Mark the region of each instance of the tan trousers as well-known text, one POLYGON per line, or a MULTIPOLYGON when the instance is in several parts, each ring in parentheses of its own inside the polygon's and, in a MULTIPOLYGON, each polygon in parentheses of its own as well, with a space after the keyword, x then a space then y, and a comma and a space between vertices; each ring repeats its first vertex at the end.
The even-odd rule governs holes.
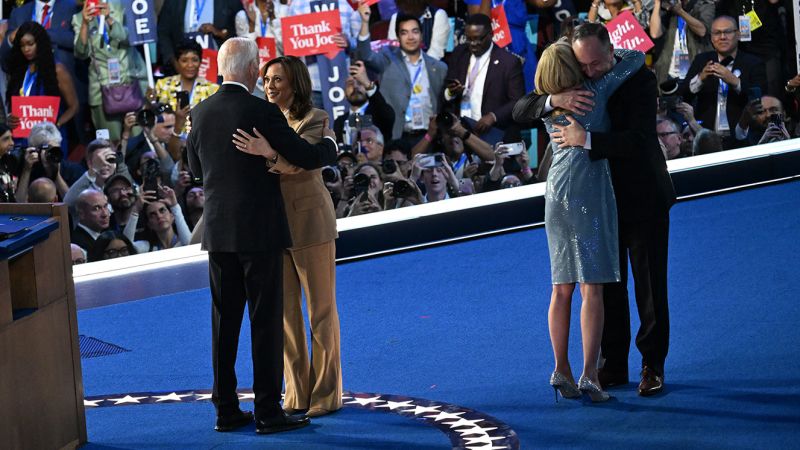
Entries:
POLYGON ((333 240, 325 243, 284 252, 283 286, 284 295, 284 374, 286 387, 284 408, 301 409, 319 408, 331 411, 340 409, 342 405, 342 386, 339 321, 335 298, 335 245, 333 240), (302 308, 301 286, 306 295, 306 303, 311 329, 313 359, 310 363, 302 308))

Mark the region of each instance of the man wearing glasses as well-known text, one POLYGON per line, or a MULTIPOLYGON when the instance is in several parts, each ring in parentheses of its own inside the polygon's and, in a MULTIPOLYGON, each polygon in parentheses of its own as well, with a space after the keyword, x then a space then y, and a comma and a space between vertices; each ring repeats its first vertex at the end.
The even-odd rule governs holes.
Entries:
POLYGON ((465 24, 466 43, 456 47, 446 62, 448 66, 446 81, 445 99, 451 104, 460 117, 466 117, 475 121, 473 131, 480 136, 493 127, 505 130, 512 122, 512 110, 514 105, 525 93, 525 88, 520 59, 507 51, 494 45, 492 41, 492 30, 490 17, 482 14, 474 14, 467 18, 465 24))
POLYGON ((757 90, 759 98, 766 85, 766 73, 761 60, 738 49, 739 36, 738 23, 734 18, 727 16, 720 16, 711 23, 711 40, 714 51, 699 54, 695 58, 681 87, 682 96, 689 103, 695 102, 696 117, 703 126, 716 132, 723 140, 723 148, 728 149, 740 146, 733 131, 748 101, 748 94, 757 90))
POLYGON ((679 158, 683 156, 681 149, 684 141, 680 129, 676 123, 669 119, 659 119, 657 122, 656 129, 663 154, 664 153, 665 159, 669 160, 679 158))

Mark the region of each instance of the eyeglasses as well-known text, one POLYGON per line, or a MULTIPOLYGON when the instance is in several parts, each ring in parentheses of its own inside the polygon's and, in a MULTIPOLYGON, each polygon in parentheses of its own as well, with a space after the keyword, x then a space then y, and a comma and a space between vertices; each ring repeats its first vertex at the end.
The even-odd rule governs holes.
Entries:
POLYGON ((83 264, 87 262, 85 258, 77 258, 72 260, 72 264, 74 265, 83 264))
POLYGON ((104 256, 107 258, 115 258, 121 256, 128 256, 130 253, 128 248, 126 247, 121 247, 123 248, 115 249, 111 248, 104 251, 104 256))
POLYGON ((739 31, 735 29, 728 29, 726 30, 716 30, 711 32, 712 37, 728 36, 732 36, 739 31))
POLYGON ((117 194, 125 192, 129 192, 132 193, 134 188, 130 187, 120 187, 118 188, 113 188, 108 190, 109 195, 110 194, 117 194))
POLYGON ((678 134, 680 133, 673 131, 669 131, 671 132, 661 132, 657 133, 658 137, 668 137, 666 136, 678 134))
POLYGON ((466 41, 468 43, 481 43, 485 38, 491 34, 491 31, 488 31, 478 38, 472 39, 467 38, 466 41))

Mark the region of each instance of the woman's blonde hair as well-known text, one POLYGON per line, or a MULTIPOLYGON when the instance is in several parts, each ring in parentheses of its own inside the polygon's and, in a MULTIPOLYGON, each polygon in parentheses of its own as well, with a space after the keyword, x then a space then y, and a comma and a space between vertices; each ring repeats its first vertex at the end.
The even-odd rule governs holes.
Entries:
POLYGON ((556 94, 568 89, 576 87, 583 83, 584 77, 580 66, 574 54, 570 45, 566 42, 558 41, 545 49, 538 63, 534 79, 537 94, 556 94))

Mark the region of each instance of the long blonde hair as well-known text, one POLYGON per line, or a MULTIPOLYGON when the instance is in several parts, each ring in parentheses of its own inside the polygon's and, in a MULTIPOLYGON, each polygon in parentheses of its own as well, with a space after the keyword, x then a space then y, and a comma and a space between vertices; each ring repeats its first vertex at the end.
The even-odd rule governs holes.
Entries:
POLYGON ((563 41, 558 41, 545 49, 538 63, 534 79, 537 94, 556 94, 561 92, 578 86, 582 84, 585 79, 580 66, 569 44, 563 41))

